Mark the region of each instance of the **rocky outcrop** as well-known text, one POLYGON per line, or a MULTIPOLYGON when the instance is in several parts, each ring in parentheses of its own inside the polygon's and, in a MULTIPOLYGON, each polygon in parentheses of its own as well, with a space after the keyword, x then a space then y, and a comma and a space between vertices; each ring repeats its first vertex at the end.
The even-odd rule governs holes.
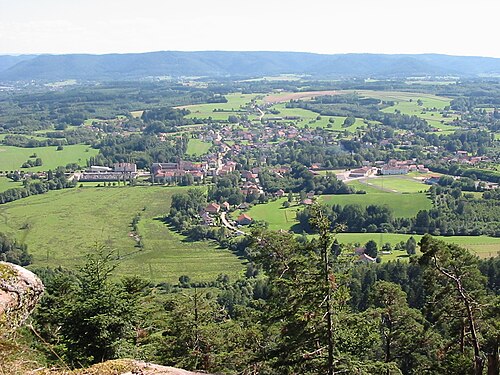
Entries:
POLYGON ((86 369, 68 370, 46 369, 40 369, 27 373, 30 375, 209 375, 205 373, 192 372, 176 368, 156 365, 140 361, 132 360, 123 359, 119 360, 113 360, 98 364, 86 369))
POLYGON ((33 310, 43 293, 44 287, 41 281, 36 275, 24 268, 10 263, 0 262, 0 327, 9 328, 15 328, 22 324, 33 310))

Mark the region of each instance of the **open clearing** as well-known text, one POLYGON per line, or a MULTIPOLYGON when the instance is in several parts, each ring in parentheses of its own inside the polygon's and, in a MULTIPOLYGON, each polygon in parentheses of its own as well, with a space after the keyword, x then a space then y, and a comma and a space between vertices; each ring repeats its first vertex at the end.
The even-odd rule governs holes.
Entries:
MULTIPOLYGON (((239 93, 235 94, 230 94, 225 96, 228 101, 227 103, 211 103, 194 105, 182 106, 176 108, 183 108, 188 109, 191 113, 184 117, 189 118, 200 118, 205 119, 210 117, 215 120, 227 120, 229 115, 242 115, 248 113, 243 108, 259 95, 257 94, 244 94, 239 93)), ((249 116, 250 119, 257 118, 256 114, 255 116, 249 116)))
POLYGON ((389 194, 382 192, 380 193, 357 194, 339 195, 324 195, 320 197, 321 201, 327 204, 337 204, 343 206, 349 204, 357 204, 363 207, 370 205, 385 205, 392 209, 394 217, 413 217, 421 210, 427 210, 432 207, 432 203, 426 195, 422 193, 400 194, 389 194))
MULTIPOLYGON (((0 145, 0 170, 5 171, 11 171, 21 169, 21 165, 29 159, 34 154, 38 155, 36 157, 42 159, 43 165, 38 167, 28 168, 24 168, 21 170, 30 171, 42 171, 50 169, 54 169, 60 166, 65 166, 70 163, 77 163, 82 166, 86 166, 86 161, 91 157, 97 155, 98 150, 94 149, 87 145, 66 145, 62 151, 56 151, 57 147, 53 146, 33 148, 23 148, 11 146, 6 146, 0 145)), ((35 157, 30 159, 34 161, 35 157)))
MULTIPOLYGON (((363 184, 366 188, 371 187, 385 191, 399 193, 416 193, 429 190, 430 186, 431 185, 427 185, 420 181, 410 177, 400 176, 381 176, 379 177, 362 179, 358 180, 361 187, 363 184)), ((363 187, 359 188, 363 190, 363 187)))
POLYGON ((209 150, 212 145, 211 143, 205 142, 198 139, 196 139, 190 138, 188 144, 187 150, 186 153, 190 155, 199 156, 206 154, 209 150))
POLYGON ((121 275, 137 275, 158 282, 176 282, 181 275, 187 275, 194 281, 212 281, 221 273, 227 274, 234 280, 243 270, 242 261, 229 251, 217 248, 213 242, 185 242, 184 237, 170 230, 162 221, 158 220, 168 211, 172 194, 184 188, 148 187, 111 187, 105 188, 85 187, 50 192, 42 195, 33 196, 0 206, 0 232, 4 232, 27 244, 30 253, 34 255, 34 266, 58 266, 73 267, 83 262, 85 256, 96 242, 107 244, 118 252, 121 260, 117 273, 121 275), (142 214, 138 229, 144 244, 143 250, 135 246, 135 241, 130 235, 132 218, 138 213, 142 214), (21 229, 24 225, 30 229, 21 229))

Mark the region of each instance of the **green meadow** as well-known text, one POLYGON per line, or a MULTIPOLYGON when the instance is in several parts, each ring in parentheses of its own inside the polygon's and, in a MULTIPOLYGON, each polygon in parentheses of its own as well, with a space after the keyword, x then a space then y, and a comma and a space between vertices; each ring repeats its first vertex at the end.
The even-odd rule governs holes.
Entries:
POLYGON ((422 193, 400 194, 389 194, 383 192, 379 193, 358 194, 340 195, 324 195, 320 197, 320 201, 327 204, 336 204, 340 205, 357 204, 363 207, 370 205, 384 205, 389 207, 393 212, 395 217, 413 217, 421 210, 432 208, 432 203, 426 195, 422 193))
POLYGON ((365 189, 371 187, 385 191, 399 193, 417 193, 422 191, 426 191, 431 187, 423 183, 423 182, 410 177, 400 176, 380 176, 382 177, 377 177, 358 180, 360 184, 358 186, 362 189, 369 192, 365 189), (363 184, 366 188, 363 189, 363 184))
POLYGON ((299 128, 303 128, 307 126, 310 128, 326 128, 333 131, 347 131, 352 132, 361 127, 366 126, 363 119, 357 118, 355 123, 348 127, 341 127, 346 117, 338 116, 321 116, 318 120, 318 113, 302 108, 287 108, 285 103, 272 105, 272 108, 279 111, 279 114, 272 114, 268 112, 264 117, 264 119, 278 117, 299 117, 299 120, 282 120, 285 121, 294 121, 299 128), (330 123, 329 119, 333 119, 334 123, 330 123))
MULTIPOLYGON (((80 165, 85 166, 87 160, 91 157, 97 155, 98 150, 94 149, 87 145, 70 145, 64 146, 63 150, 57 152, 57 147, 53 146, 33 148, 23 148, 11 146, 6 146, 0 145, 0 170, 4 171, 8 171, 21 169, 21 165, 29 159, 32 155, 36 154, 36 157, 42 159, 43 165, 39 167, 27 168, 22 169, 26 171, 42 171, 50 169, 54 169, 60 166, 65 166, 70 163, 77 163, 80 165)), ((36 158, 30 158, 34 161, 36 158)))
MULTIPOLYGON (((257 97, 257 94, 246 94, 236 93, 234 94, 225 95, 228 101, 227 103, 211 103, 195 105, 191 105, 180 107, 188 109, 191 113, 185 117, 188 118, 208 118, 210 117, 215 120, 227 120, 229 115, 238 115, 247 114, 248 111, 241 109, 257 97), (213 110, 223 110, 223 112, 218 112, 213 110)), ((259 116, 250 116, 251 119, 259 116)))
POLYGON ((27 244, 30 252, 34 257, 34 267, 43 266, 56 266, 75 267, 83 262, 87 253, 91 251, 96 242, 107 245, 116 251, 120 258, 119 267, 116 272, 120 275, 137 275, 156 282, 176 282, 181 275, 187 275, 194 281, 212 281, 221 273, 227 274, 233 279, 240 275, 244 267, 242 261, 229 251, 220 249, 212 242, 186 242, 184 237, 172 231, 160 220, 168 211, 172 194, 184 188, 148 187, 109 187, 105 188, 87 187, 54 191, 41 195, 33 196, 0 206, 0 231, 13 236, 18 240, 27 244), (131 221, 136 214, 142 215, 139 224, 139 231, 144 247, 140 249, 131 235, 131 221))
POLYGON ((0 177, 0 192, 6 191, 6 190, 23 186, 22 182, 15 182, 8 178, 4 177, 0 177))
POLYGON ((205 142, 201 140, 197 139, 190 138, 188 144, 187 150, 186 153, 190 155, 199 156, 206 154, 208 152, 212 145, 211 143, 205 142))

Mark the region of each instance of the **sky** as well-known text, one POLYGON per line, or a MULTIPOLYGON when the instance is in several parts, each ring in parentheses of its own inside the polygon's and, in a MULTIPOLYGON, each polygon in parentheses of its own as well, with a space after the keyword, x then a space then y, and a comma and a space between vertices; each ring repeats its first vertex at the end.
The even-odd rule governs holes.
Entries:
POLYGON ((126 53, 173 50, 184 51, 219 50, 238 51, 295 51, 331 54, 338 53, 442 53, 446 54, 500 57, 499 29, 500 0, 490 0, 279 0, 95 0, 0 0, 0 54, 126 53))

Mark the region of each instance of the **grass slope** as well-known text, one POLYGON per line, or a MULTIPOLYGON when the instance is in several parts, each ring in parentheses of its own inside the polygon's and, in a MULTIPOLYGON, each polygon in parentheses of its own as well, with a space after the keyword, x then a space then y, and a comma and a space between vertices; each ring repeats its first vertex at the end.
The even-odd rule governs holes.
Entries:
POLYGON ((213 280, 221 273, 226 273, 233 279, 242 272, 243 266, 241 260, 227 250, 218 249, 212 242, 185 242, 183 237, 172 231, 159 220, 168 210, 172 194, 183 188, 147 187, 130 187, 100 188, 89 187, 49 192, 43 195, 34 196, 0 206, 0 231, 14 236, 19 240, 26 243, 34 257, 34 266, 56 266, 60 265, 70 267, 80 264, 95 242, 104 243, 117 250, 122 259, 117 272, 122 275, 138 275, 157 282, 161 281, 176 282, 181 275, 188 275, 193 281, 206 281, 213 280), (141 213, 139 232, 143 239, 144 249, 135 248, 135 241, 129 236, 131 220, 137 213, 141 213), (27 223, 29 229, 20 229, 27 223))
POLYGON ((6 191, 6 190, 14 188, 22 187, 24 185, 20 182, 15 182, 5 177, 0 177, 0 192, 6 191))
POLYGON ((97 155, 98 150, 94 149, 87 145, 72 145, 64 146, 64 150, 58 151, 56 146, 32 148, 24 148, 0 145, 0 170, 4 171, 8 171, 21 169, 21 165, 29 159, 31 155, 35 154, 42 159, 43 165, 39 167, 28 168, 22 169, 28 171, 40 171, 57 168, 59 166, 65 166, 70 163, 77 163, 84 166, 90 157, 97 155))

